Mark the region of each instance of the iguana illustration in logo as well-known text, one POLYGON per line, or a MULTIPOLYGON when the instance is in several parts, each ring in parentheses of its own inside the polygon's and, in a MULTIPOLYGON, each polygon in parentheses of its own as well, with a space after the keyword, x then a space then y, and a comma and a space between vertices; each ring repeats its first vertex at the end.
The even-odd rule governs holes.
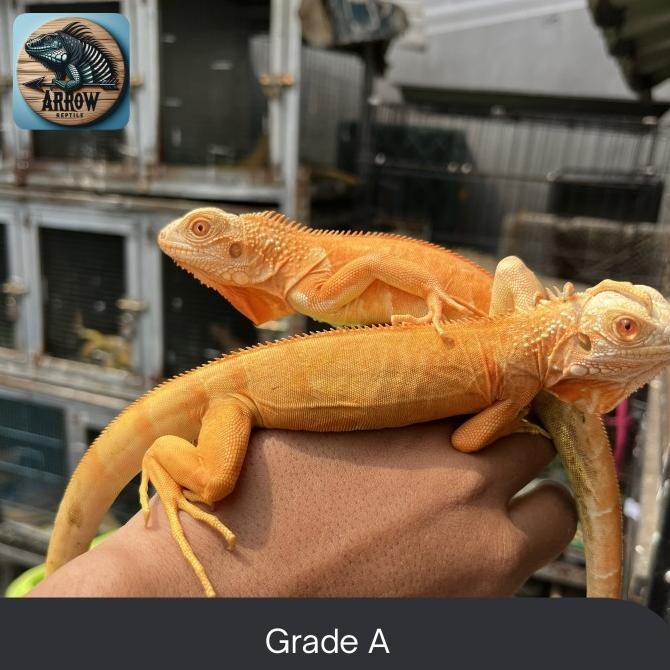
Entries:
POLYGON ((74 91, 83 86, 100 86, 107 89, 115 89, 117 84, 117 73, 112 57, 84 24, 76 21, 68 24, 60 30, 42 35, 25 43, 25 51, 32 58, 38 61, 56 73, 56 77, 52 80, 52 85, 67 91, 74 91))

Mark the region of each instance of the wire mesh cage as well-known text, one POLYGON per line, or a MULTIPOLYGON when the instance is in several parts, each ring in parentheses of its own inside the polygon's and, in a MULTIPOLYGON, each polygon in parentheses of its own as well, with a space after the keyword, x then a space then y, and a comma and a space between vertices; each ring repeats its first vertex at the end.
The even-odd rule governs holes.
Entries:
POLYGON ((516 255, 522 257, 529 266, 550 276, 562 278, 588 285, 593 285, 606 278, 649 285, 666 294, 670 294, 670 272, 667 261, 670 256, 670 224, 630 223, 585 217, 562 217, 551 214, 532 212, 521 212, 508 215, 505 223, 500 255, 516 255))
MULTIPOLYGON (((312 167, 334 167, 337 162, 338 143, 337 134, 340 124, 357 118, 360 113, 363 66, 361 60, 354 54, 314 48, 303 45, 301 51, 299 152, 301 160, 312 167)), ((258 35, 250 41, 251 56, 256 77, 260 77, 269 67, 270 40, 268 35, 258 35)))
MULTIPOLYGON (((7 166, 7 161, 5 153, 5 135, 9 128, 3 122, 2 106, 0 103, 0 175, 4 172, 7 166)), ((0 101, 2 96, 2 92, 0 89, 0 101)))
POLYGON ((95 162, 99 161, 110 162, 117 162, 123 160, 125 152, 124 147, 124 131, 105 131, 79 130, 77 131, 63 131, 56 133, 49 131, 32 131, 31 136, 33 158, 38 159, 95 162))
MULTIPOLYGON (((502 237, 514 231, 509 227, 503 229, 504 218, 521 212, 552 213, 570 217, 594 216, 617 224, 668 222, 667 197, 664 187, 670 148, 667 130, 659 127, 656 117, 633 118, 556 115, 509 115, 498 109, 488 116, 445 113, 409 104, 374 106, 370 158, 372 198, 378 218, 416 222, 433 240, 447 245, 466 246, 490 252, 511 247, 502 237)), ((351 167, 355 142, 346 142, 346 132, 340 144, 340 166, 351 167)), ((535 231, 524 229, 520 242, 527 244, 535 231)), ((356 126, 347 131, 355 140, 356 126)))
POLYGON ((663 180, 656 175, 643 172, 595 172, 573 170, 551 175, 548 210, 558 215, 567 217, 575 215, 601 217, 620 222, 634 222, 657 221, 664 189, 663 180))
POLYGON ((159 4, 160 15, 161 105, 160 143, 162 160, 168 164, 265 167, 267 160, 267 143, 264 121, 267 106, 265 97, 251 66, 248 43, 251 36, 268 30, 270 17, 268 2, 245 2, 230 0, 213 3, 202 0, 186 3, 175 0, 165 0, 159 4), (194 15, 207 17, 207 21, 192 21, 194 15))
POLYGON ((43 314, 45 353, 58 358, 69 359, 109 368, 126 369, 132 368, 132 348, 130 342, 121 335, 121 314, 117 302, 126 294, 124 236, 45 227, 39 229, 40 263, 42 279, 43 314))

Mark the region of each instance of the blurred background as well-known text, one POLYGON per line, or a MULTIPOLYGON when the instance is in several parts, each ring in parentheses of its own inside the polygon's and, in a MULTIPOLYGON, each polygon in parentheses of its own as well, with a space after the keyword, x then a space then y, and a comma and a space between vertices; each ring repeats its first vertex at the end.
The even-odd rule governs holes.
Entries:
MULTIPOLYGON (((548 282, 572 281, 583 286, 607 277, 649 284, 670 295, 670 199, 665 187, 670 163, 670 8, 664 0, 335 0, 178 0, 39 2, 0 0, 0 590, 27 567, 42 563, 50 526, 69 474, 92 439, 130 401, 160 381, 232 349, 318 326, 299 317, 255 326, 161 254, 154 240, 160 227, 196 206, 214 204, 235 212, 276 209, 313 227, 395 232, 424 238, 459 250, 492 269, 499 257, 515 253, 548 282), (12 122, 12 22, 22 12, 122 12, 131 27, 130 122, 123 131, 23 131, 12 122)), ((607 417, 620 479, 626 531, 626 595, 667 616, 670 593, 670 517, 668 380, 663 376, 607 417)), ((568 551, 523 587, 525 595, 581 595, 584 591, 583 553, 578 534, 568 551)), ((122 493, 104 527, 121 524, 138 509, 135 481, 122 493)), ((549 474, 561 477, 559 464, 549 474)))

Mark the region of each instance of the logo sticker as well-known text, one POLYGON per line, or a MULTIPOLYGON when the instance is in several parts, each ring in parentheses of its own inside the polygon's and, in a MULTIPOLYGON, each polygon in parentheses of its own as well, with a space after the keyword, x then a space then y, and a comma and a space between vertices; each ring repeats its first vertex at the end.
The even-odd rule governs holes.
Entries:
POLYGON ((14 120, 23 129, 75 129, 79 127, 98 130, 122 128, 128 122, 129 102, 127 93, 128 21, 120 14, 86 14, 81 16, 45 14, 24 14, 17 17, 14 26, 14 51, 16 70, 14 81, 14 120))

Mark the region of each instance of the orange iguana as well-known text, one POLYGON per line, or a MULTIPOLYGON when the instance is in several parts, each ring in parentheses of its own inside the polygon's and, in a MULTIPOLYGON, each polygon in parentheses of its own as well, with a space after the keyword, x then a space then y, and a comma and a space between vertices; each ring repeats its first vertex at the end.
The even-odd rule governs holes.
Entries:
POLYGON ((655 289, 607 280, 583 293, 573 293, 568 285, 563 295, 540 300, 536 307, 499 316, 446 322, 442 338, 431 324, 407 324, 332 330, 261 345, 225 356, 158 386, 127 408, 89 448, 74 473, 60 505, 47 556, 48 574, 85 550, 109 504, 139 469, 143 472, 139 498, 146 518, 149 513, 147 486, 151 480, 166 511, 172 534, 209 595, 215 595, 211 584, 184 535, 178 515, 180 509, 215 528, 232 547, 235 536, 220 520, 191 502, 215 503, 233 490, 242 465, 252 427, 321 431, 344 431, 395 427, 462 414, 474 414, 452 433, 453 447, 469 453, 516 429, 520 413, 543 388, 589 412, 605 412, 670 363, 670 305, 655 289))
MULTIPOLYGON (((179 264, 208 286, 213 287, 256 324, 297 311, 334 325, 370 324, 379 322, 432 321, 442 333, 441 318, 458 318, 464 315, 501 314, 517 308, 530 309, 539 297, 547 295, 533 274, 520 262, 505 262, 498 270, 497 290, 492 294, 493 275, 466 258, 438 246, 402 236, 373 233, 353 234, 308 229, 274 212, 233 215, 216 208, 200 208, 166 226, 159 235, 159 246, 179 264)), ((573 486, 584 534, 587 563, 587 591, 589 596, 620 597, 622 545, 621 520, 616 473, 604 427, 599 416, 585 413, 547 394, 540 394, 533 405, 553 439, 573 486)))
POLYGON ((389 314, 400 315, 398 321, 432 321, 439 331, 443 317, 486 315, 489 308, 479 309, 480 296, 490 292, 491 276, 465 258, 444 250, 439 251, 458 261, 458 272, 448 263, 433 264, 436 246, 407 238, 377 235, 348 235, 344 244, 342 235, 306 229, 276 213, 229 215, 215 208, 201 208, 168 226, 159 234, 159 243, 165 252, 204 283, 220 292, 241 312, 257 324, 297 312, 334 325, 354 325, 389 321, 389 314))

